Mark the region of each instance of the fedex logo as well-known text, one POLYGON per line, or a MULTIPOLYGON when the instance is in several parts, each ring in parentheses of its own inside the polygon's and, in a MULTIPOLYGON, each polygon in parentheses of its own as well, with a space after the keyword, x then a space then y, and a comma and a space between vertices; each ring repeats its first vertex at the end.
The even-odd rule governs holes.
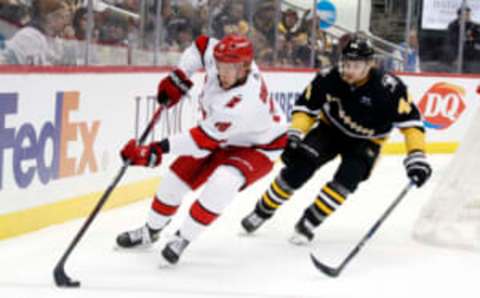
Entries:
POLYGON ((456 122, 464 111, 466 107, 464 100, 465 92, 463 87, 442 82, 434 85, 430 88, 422 98, 418 105, 425 118, 424 123, 426 127, 437 129, 446 129, 456 122))
POLYGON ((28 120, 17 127, 6 127, 6 116, 12 117, 18 114, 18 93, 0 93, 0 191, 3 187, 4 172, 13 173, 17 187, 24 188, 28 187, 37 175, 41 183, 46 184, 53 180, 84 174, 88 167, 91 172, 98 172, 97 160, 93 150, 95 141, 100 125, 100 121, 94 121, 90 124, 86 122, 73 122, 70 118, 70 113, 79 109, 79 92, 58 92, 56 96, 54 121, 45 121, 38 130, 28 120), (68 155, 68 147, 73 144, 83 148, 82 153, 73 157, 68 155), (4 154, 10 149, 12 153, 12 160, 10 164, 6 159, 4 154), (46 152, 52 151, 51 156, 46 156, 46 152))

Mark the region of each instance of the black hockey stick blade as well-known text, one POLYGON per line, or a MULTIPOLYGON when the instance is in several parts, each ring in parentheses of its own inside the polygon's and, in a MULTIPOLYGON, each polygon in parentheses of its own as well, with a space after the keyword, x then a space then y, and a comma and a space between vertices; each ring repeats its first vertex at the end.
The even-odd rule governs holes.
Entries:
POLYGON ((322 263, 318 260, 316 258, 313 254, 310 254, 311 259, 317 269, 318 269, 322 272, 330 277, 338 277, 341 271, 341 269, 340 268, 336 268, 330 267, 322 263))
POLYGON ((369 230, 366 234, 357 244, 338 267, 330 267, 325 265, 316 259, 314 255, 310 254, 312 261, 317 269, 327 275, 331 277, 335 277, 339 276, 344 267, 354 258, 369 239, 374 235, 377 230, 396 207, 409 191, 415 184, 413 181, 409 181, 409 182, 381 216, 369 230))
POLYGON ((55 282, 58 287, 75 288, 81 287, 80 286, 80 282, 78 281, 73 280, 69 277, 67 275, 65 272, 63 264, 59 264, 55 267, 54 272, 54 278, 55 282))

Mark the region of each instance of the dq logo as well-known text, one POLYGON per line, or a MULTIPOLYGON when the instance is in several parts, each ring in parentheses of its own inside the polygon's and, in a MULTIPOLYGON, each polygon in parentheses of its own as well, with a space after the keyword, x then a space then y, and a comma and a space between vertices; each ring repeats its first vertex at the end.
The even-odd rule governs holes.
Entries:
POLYGON ((79 109, 79 92, 58 92, 56 98, 54 122, 46 121, 37 129, 31 122, 25 122, 12 127, 7 127, 6 118, 11 117, 18 114, 18 93, 0 93, 0 191, 3 187, 4 169, 8 173, 13 172, 15 182, 21 189, 29 186, 37 173, 41 184, 46 184, 53 180, 84 174, 87 168, 92 172, 98 172, 97 161, 93 150, 95 141, 100 125, 100 121, 93 121, 90 125, 86 122, 73 122, 70 118, 70 113, 79 109), (5 153, 11 149, 12 160, 11 164, 6 163, 5 153), (75 148, 68 149, 74 143, 75 148))
POLYGON ((423 113, 425 126, 429 128, 438 129, 446 129, 458 120, 466 107, 464 101, 465 91, 463 87, 458 86, 442 82, 434 85, 430 88, 422 98, 419 104, 419 110, 423 113))

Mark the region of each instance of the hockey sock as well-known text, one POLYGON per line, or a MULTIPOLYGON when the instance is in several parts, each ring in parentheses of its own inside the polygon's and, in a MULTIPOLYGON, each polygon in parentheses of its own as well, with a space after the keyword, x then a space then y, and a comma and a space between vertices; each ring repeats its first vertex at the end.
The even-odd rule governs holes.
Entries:
POLYGON ((321 190, 313 203, 305 210, 304 217, 311 223, 315 226, 315 227, 319 225, 330 215, 339 207, 343 204, 347 197, 349 192, 345 188, 338 184, 334 182, 330 182, 325 185, 321 190))
POLYGON ((171 216, 175 214, 179 206, 171 206, 164 202, 155 195, 153 202, 152 200, 151 208, 149 212, 147 223, 148 227, 154 230, 159 230, 163 228, 170 220, 171 216))
POLYGON ((189 216, 187 216, 182 224, 179 229, 179 233, 186 239, 191 242, 195 240, 210 224, 218 218, 220 214, 215 213, 207 208, 197 199, 190 208, 189 212, 189 216))
POLYGON ((291 197, 293 193, 293 189, 287 185, 287 184, 282 178, 280 174, 271 184, 270 186, 257 203, 255 208, 255 212, 260 216, 266 219, 272 217, 275 211, 285 202, 291 197))

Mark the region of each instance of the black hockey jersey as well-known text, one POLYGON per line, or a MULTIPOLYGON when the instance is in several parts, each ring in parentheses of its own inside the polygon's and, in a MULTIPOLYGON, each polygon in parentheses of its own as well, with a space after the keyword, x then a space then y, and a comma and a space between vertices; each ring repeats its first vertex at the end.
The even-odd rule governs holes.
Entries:
POLYGON ((404 128, 417 128, 423 131, 423 125, 420 112, 416 106, 409 98, 406 85, 395 75, 383 72, 372 67, 368 80, 363 84, 353 87, 341 79, 337 66, 326 74, 318 74, 297 100, 293 109, 293 114, 302 112, 314 117, 320 116, 327 122, 336 127, 342 132, 350 137, 370 139, 382 139, 388 136, 393 127, 404 128))

